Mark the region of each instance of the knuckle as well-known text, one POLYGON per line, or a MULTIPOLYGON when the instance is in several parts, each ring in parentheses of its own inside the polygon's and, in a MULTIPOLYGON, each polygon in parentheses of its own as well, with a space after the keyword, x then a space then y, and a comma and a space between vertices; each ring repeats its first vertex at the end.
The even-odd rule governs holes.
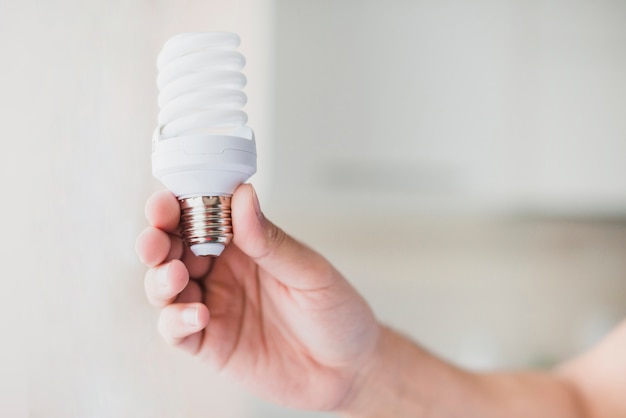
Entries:
POLYGON ((176 260, 180 259, 183 255, 184 250, 183 243, 181 238, 170 234, 170 250, 168 255, 166 259, 169 260, 176 260))
POLYGON ((173 336, 172 336, 170 331, 169 322, 167 319, 166 311, 162 309, 159 319, 157 323, 157 329, 162 339, 167 343, 171 345, 173 344, 174 340, 173 336))
POLYGON ((158 308, 162 308, 168 305, 172 300, 172 298, 163 298, 152 294, 148 294, 147 296, 150 304, 155 307, 158 308))
POLYGON ((267 235, 268 251, 271 252, 278 248, 282 246, 287 239, 287 234, 280 228, 273 224, 267 231, 267 235))
POLYGON ((145 273, 144 287, 145 293, 149 303, 153 306, 160 308, 165 306, 169 304, 172 298, 168 289, 166 289, 163 291, 159 291, 158 286, 155 282, 155 269, 153 268, 149 270, 145 273))
POLYGON ((147 296, 150 297, 153 293, 153 284, 154 268, 149 268, 146 272, 144 276, 144 290, 147 296))
POLYGON ((167 335, 165 327, 165 323, 163 315, 163 310, 157 322, 157 329, 160 335, 164 338, 166 338, 167 335))

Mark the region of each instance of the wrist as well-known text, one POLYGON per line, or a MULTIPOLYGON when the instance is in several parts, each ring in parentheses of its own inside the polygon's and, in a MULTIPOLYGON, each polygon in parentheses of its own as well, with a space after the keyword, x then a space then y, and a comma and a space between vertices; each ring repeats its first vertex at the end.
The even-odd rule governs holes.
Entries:
POLYGON ((458 406, 449 399, 469 401, 470 389, 475 386, 475 376, 448 364, 427 352, 402 335, 386 327, 382 327, 376 350, 369 364, 361 370, 346 401, 337 412, 345 418, 391 418, 408 416, 418 418, 441 416, 451 416, 458 412, 458 406))
POLYGON ((382 326, 376 348, 369 362, 357 372, 352 388, 344 402, 336 412, 341 416, 347 418, 371 418, 404 416, 409 409, 412 416, 423 417, 423 409, 418 398, 406 397, 407 391, 407 379, 418 378, 417 371, 418 367, 420 350, 412 343, 404 337, 387 327, 382 326))

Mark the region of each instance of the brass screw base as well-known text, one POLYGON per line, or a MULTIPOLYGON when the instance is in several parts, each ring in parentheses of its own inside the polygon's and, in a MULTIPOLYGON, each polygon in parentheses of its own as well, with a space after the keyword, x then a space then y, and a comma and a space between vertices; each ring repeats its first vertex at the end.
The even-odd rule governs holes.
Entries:
POLYGON ((198 244, 221 244, 225 246, 229 244, 233 237, 231 215, 231 196, 196 196, 192 197, 179 199, 181 210, 181 221, 180 223, 182 236, 187 245, 191 247, 198 244))

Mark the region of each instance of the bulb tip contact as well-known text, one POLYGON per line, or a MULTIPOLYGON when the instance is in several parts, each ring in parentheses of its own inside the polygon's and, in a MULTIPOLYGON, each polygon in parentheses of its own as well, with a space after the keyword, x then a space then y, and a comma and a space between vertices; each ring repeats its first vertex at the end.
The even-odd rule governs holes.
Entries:
POLYGON ((215 243, 203 243, 201 244, 196 244, 190 246, 191 251, 197 256, 213 256, 217 257, 222 253, 225 247, 223 244, 215 243))

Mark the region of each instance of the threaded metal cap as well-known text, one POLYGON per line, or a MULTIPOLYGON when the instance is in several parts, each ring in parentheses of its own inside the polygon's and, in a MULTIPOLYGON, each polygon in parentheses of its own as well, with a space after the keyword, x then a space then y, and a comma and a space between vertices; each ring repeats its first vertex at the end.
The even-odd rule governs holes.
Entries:
POLYGON ((229 244, 232 239, 231 200, 231 196, 196 196, 192 197, 179 199, 181 210, 181 231, 184 241, 192 248, 194 245, 212 243, 221 244, 225 246, 229 244))

